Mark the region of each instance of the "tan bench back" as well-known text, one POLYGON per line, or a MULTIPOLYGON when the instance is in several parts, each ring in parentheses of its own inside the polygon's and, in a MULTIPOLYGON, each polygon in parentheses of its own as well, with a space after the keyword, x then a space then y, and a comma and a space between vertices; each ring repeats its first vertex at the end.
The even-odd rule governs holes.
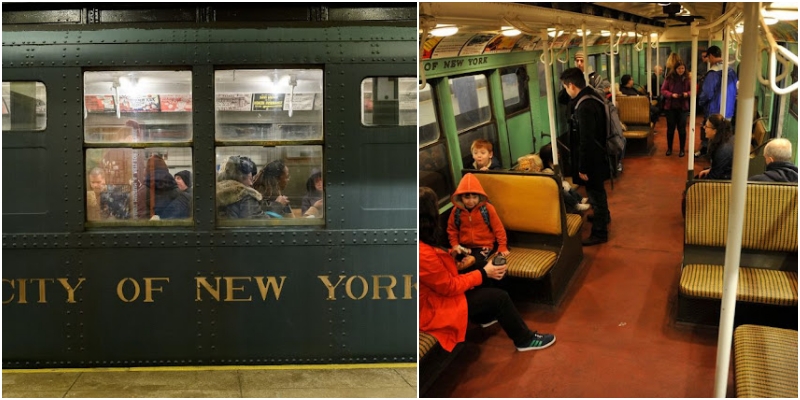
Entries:
POLYGON ((626 124, 643 125, 649 125, 650 121, 650 103, 647 96, 619 96, 616 98, 619 117, 621 122, 626 124))
MULTIPOLYGON (((748 183, 747 188, 742 243, 742 248, 769 251, 798 251, 798 194, 796 185, 781 185, 748 183)), ((727 241, 728 222, 731 182, 700 181, 690 186, 686 195, 685 244, 724 247, 727 241)))
POLYGON ((557 235, 562 235, 561 214, 562 209, 559 186, 553 176, 525 173, 505 174, 477 173, 475 175, 486 192, 491 203, 495 208, 506 230, 557 235))

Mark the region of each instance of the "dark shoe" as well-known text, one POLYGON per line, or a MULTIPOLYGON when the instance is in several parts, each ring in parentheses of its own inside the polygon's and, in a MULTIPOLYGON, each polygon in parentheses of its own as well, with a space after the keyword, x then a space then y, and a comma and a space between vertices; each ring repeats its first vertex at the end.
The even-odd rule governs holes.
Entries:
POLYGON ((603 239, 593 236, 591 236, 586 239, 582 241, 582 245, 585 246, 591 246, 599 244, 605 243, 609 240, 607 239, 603 239))
POLYGON ((700 150, 695 153, 695 157, 701 157, 707 154, 707 149, 704 148, 700 148, 702 149, 700 150))
POLYGON ((546 348, 554 344, 556 339, 554 335, 550 334, 541 334, 537 332, 534 332, 534 336, 530 344, 523 346, 517 346, 517 350, 521 352, 533 350, 538 350, 546 348))
POLYGON ((671 150, 667 150, 665 155, 668 156, 670 156, 672 154, 672 150, 670 149, 671 150))
POLYGON ((682 149, 679 153, 679 157, 684 157, 685 155, 685 153, 682 149))

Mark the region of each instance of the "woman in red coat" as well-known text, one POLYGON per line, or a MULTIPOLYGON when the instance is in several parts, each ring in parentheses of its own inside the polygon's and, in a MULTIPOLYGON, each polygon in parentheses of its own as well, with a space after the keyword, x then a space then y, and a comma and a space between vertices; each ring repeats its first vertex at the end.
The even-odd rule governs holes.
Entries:
POLYGON ((468 320, 480 323, 497 321, 512 340, 519 351, 539 350, 548 347, 555 342, 555 336, 550 334, 542 334, 530 330, 520 316, 507 293, 501 289, 486 287, 477 287, 486 279, 500 279, 505 275, 506 265, 496 266, 490 263, 480 269, 464 274, 458 274, 455 261, 449 252, 437 246, 444 233, 438 225, 437 195, 430 188, 420 187, 419 192, 420 263, 419 268, 419 306, 420 330, 433 335, 445 350, 452 351, 456 344, 464 340, 468 320))

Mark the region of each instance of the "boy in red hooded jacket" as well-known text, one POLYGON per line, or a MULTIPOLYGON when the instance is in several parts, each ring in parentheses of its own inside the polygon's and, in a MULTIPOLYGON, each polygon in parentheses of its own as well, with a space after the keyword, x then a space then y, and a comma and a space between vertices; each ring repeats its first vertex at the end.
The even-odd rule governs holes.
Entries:
POLYGON ((454 207, 449 217, 447 231, 452 254, 464 260, 457 266, 465 272, 469 270, 481 268, 485 265, 488 258, 496 251, 506 257, 509 253, 506 233, 494 207, 488 201, 488 197, 477 178, 472 173, 467 173, 463 177, 451 199, 454 207), (474 264, 469 260, 470 256, 475 258, 474 264))

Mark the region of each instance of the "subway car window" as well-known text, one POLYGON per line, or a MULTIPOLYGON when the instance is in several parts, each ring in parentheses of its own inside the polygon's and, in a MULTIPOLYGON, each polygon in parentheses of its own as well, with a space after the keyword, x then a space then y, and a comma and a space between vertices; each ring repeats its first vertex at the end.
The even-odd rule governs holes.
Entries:
POLYGON ((86 213, 88 221, 128 225, 137 220, 156 221, 189 221, 192 215, 192 149, 188 147, 181 147, 133 149, 120 147, 121 148, 86 148, 85 158, 86 176, 86 213))
POLYGON ((450 201, 450 194, 456 190, 452 180, 445 143, 437 143, 419 151, 419 186, 424 187, 429 187, 434 190, 438 197, 440 207, 446 204, 450 201))
POLYGON ((268 225, 323 225, 325 212, 324 201, 324 178, 322 172, 322 145, 294 145, 273 147, 253 146, 216 147, 216 196, 217 216, 221 225, 238 225, 243 222, 247 225, 262 223, 268 225))
POLYGON ((487 122, 491 119, 491 112, 489 104, 489 96, 487 82, 485 75, 480 74, 449 79, 452 102, 458 132, 462 132, 481 124, 487 122))
POLYGON ((408 77, 376 77, 364 79, 361 85, 362 112, 361 119, 362 124, 368 126, 402 126, 417 125, 417 79, 408 77))
POLYGON ((510 115, 517 112, 529 108, 529 102, 527 85, 528 83, 528 78, 526 70, 524 66, 510 68, 505 68, 501 70, 501 78, 504 104, 506 115, 510 115))
POLYGON ((192 80, 190 71, 97 71, 84 73, 84 139, 86 143, 187 142, 192 140, 192 80))
POLYGON ((46 129, 46 87, 42 82, 30 81, 8 82, 4 81, 2 84, 2 131, 40 131, 46 129))
POLYGON ((232 141, 249 141, 256 140, 275 141, 322 140, 323 102, 323 74, 321 69, 237 69, 215 71, 216 125, 215 140, 232 141))
POLYGON ((426 145, 437 141, 440 136, 440 132, 434 105, 431 85, 427 84, 425 88, 419 91, 419 146, 422 147, 426 145))

